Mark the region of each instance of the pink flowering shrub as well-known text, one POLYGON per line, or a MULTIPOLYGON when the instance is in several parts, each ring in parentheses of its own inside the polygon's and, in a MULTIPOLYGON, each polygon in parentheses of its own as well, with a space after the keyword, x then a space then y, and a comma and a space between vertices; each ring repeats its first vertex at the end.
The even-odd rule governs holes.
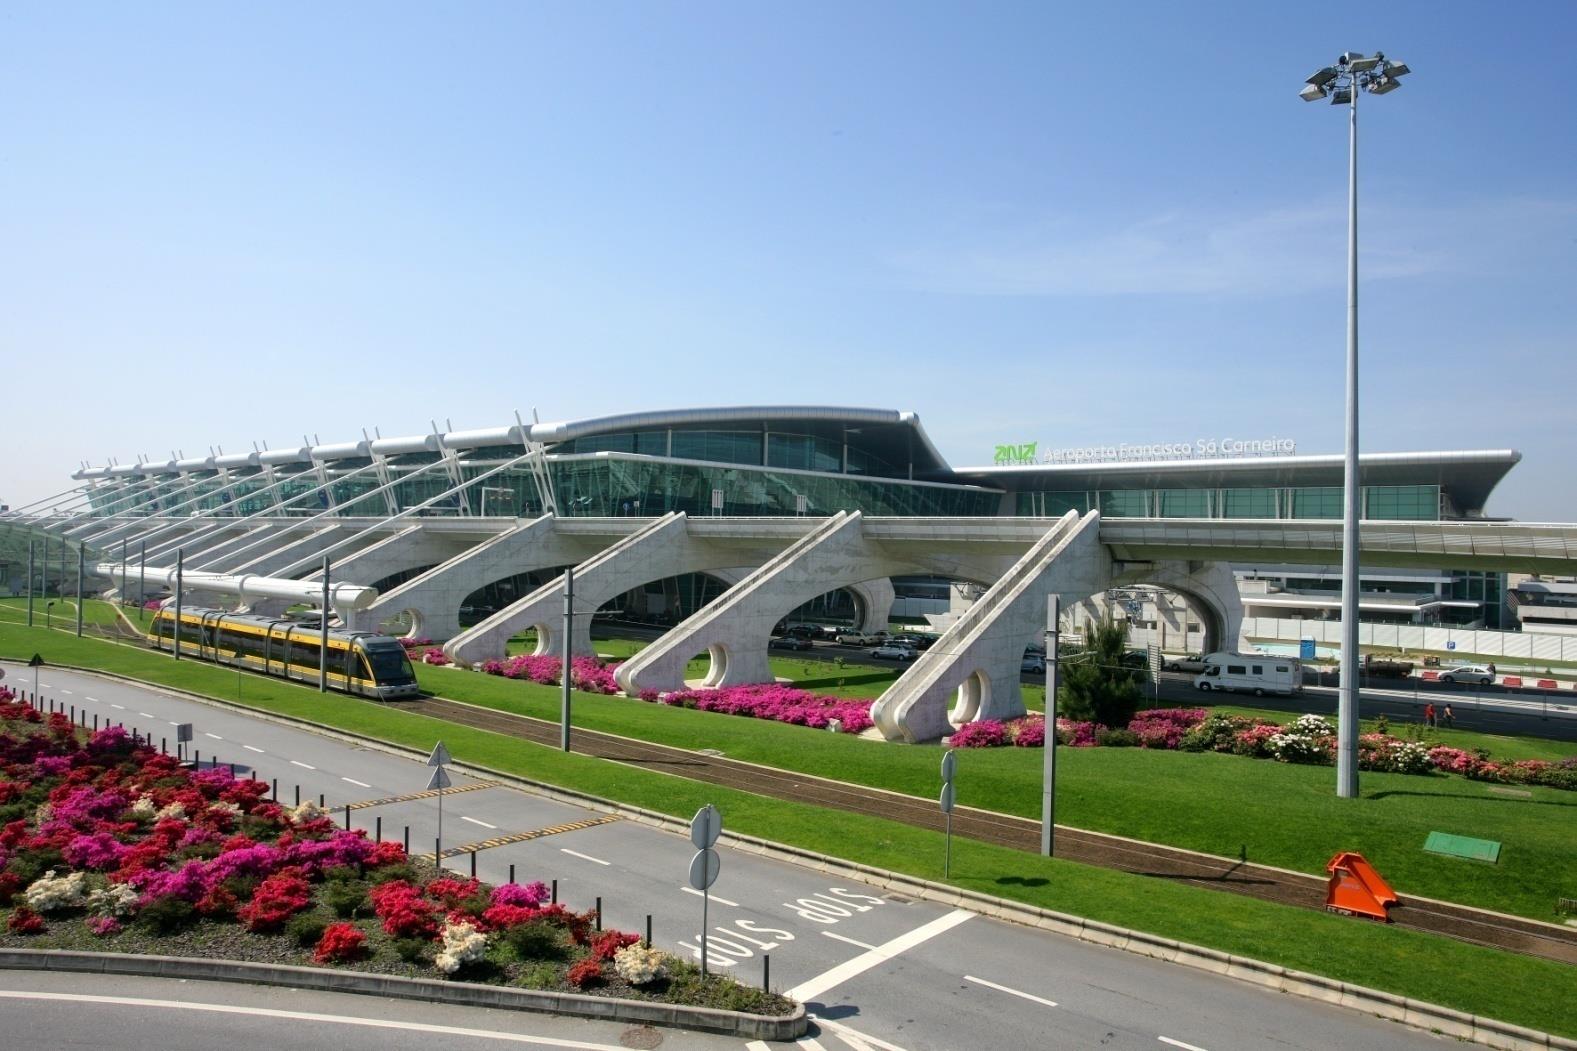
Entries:
POLYGON ((550 896, 549 888, 545 883, 538 881, 525 885, 507 883, 494 888, 490 897, 489 904, 493 906, 505 905, 510 906, 521 906, 535 908, 546 902, 550 896))
POLYGON ((834 718, 840 721, 841 732, 858 734, 874 725, 869 713, 871 701, 852 700, 817 694, 779 684, 753 684, 729 687, 679 691, 663 695, 659 703, 705 711, 717 712, 825 729, 834 718))
POLYGON ((430 648, 421 656, 421 661, 426 664, 433 666, 447 666, 453 663, 449 657, 440 649, 436 648, 430 648))
MULTIPOLYGON (((562 661, 560 657, 549 655, 519 655, 501 660, 494 659, 483 662, 480 669, 483 673, 518 680, 524 680, 543 685, 556 685, 561 683, 562 661)), ((619 693, 619 687, 613 676, 620 662, 605 663, 594 657, 578 656, 571 659, 571 684, 573 688, 587 692, 608 695, 619 693)))
POLYGON ((1175 750, 1180 747, 1183 737, 1192 729, 1204 721, 1208 713, 1203 709, 1156 709, 1139 712, 1131 719, 1127 728, 1138 737, 1141 747, 1175 750))

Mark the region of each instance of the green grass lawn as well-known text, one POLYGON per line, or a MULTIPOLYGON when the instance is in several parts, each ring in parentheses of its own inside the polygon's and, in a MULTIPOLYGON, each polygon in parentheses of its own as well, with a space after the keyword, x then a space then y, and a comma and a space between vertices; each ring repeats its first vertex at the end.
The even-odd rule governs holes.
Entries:
MULTIPOLYGON (((47 599, 34 597, 34 620, 36 626, 43 626, 48 619, 56 630, 64 629, 74 634, 76 617, 76 603, 74 598, 47 599), (52 615, 46 617, 46 606, 48 602, 55 602, 52 615)), ((116 603, 90 599, 84 602, 83 615, 84 625, 91 624, 113 627, 117 621, 116 603)), ((0 597, 0 623, 26 624, 27 601, 25 597, 0 597)), ((135 621, 135 610, 130 610, 130 614, 135 621)))
MULTIPOLYGON (((1554 990, 1571 989, 1576 969, 1559 964, 1491 950, 1424 934, 1086 866, 961 839, 954 841, 952 884, 1135 928, 1558 1033, 1577 1036, 1577 1005, 1554 990), (1464 981, 1463 975, 1495 975, 1495 981, 1464 981)), ((841 813, 829 821, 826 811, 576 755, 338 695, 326 698, 309 688, 187 660, 178 663, 144 648, 0 624, 0 655, 11 658, 38 650, 51 662, 97 668, 231 700, 242 677, 244 704, 426 751, 441 735, 458 761, 588 792, 684 818, 709 801, 723 809, 731 829, 930 879, 940 879, 942 839, 939 834, 871 817, 841 813)), ((750 729, 769 730, 780 748, 831 741, 844 758, 912 755, 934 764, 935 749, 906 749, 797 729, 582 694, 577 703, 583 726, 607 720, 609 711, 671 721, 662 724, 751 739, 750 729)), ((424 667, 424 676, 439 684, 520 690, 520 683, 424 667)), ((1151 811, 1167 789, 1133 779, 1151 811)), ((965 762, 960 786, 985 775, 976 762, 965 762)), ((1289 837, 1296 836, 1295 818, 1273 815, 1289 837)), ((1111 757, 1177 758, 1127 749, 1111 757)), ((1095 753, 1066 751, 1072 764, 1095 753)), ((1241 765, 1293 770, 1244 760, 1241 765)))

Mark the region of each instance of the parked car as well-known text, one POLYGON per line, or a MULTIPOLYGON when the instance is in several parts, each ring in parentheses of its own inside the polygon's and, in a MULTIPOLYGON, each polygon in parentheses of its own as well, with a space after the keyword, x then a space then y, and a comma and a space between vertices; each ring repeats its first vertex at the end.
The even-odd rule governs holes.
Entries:
POLYGON ((805 651, 813 649, 813 643, 809 640, 793 634, 788 634, 773 638, 769 641, 769 648, 773 648, 797 651, 805 651))
POLYGON ((1021 673, 1045 674, 1047 667, 1044 657, 1029 655, 1025 655, 1021 661, 1021 673))
POLYGON ((1404 679, 1410 677, 1415 666, 1410 662, 1394 659, 1379 657, 1374 654, 1366 654, 1363 659, 1363 670, 1366 674, 1377 677, 1399 678, 1404 679))
POLYGON ((1205 659, 1203 654, 1181 655, 1163 654, 1162 661, 1164 670, 1178 672, 1199 673, 1205 669, 1205 659))
POLYGON ((885 641, 885 634, 880 635, 872 633, 867 633, 854 630, 846 630, 841 632, 836 636, 835 641, 840 644, 854 646, 878 646, 885 641))
POLYGON ((1440 675, 1440 681, 1448 683, 1467 683, 1485 686, 1493 684, 1496 675, 1488 666, 1477 664, 1463 664, 1451 668, 1440 675))
POLYGON ((892 641, 899 644, 908 646, 918 651, 923 651, 930 648, 936 642, 936 638, 932 636, 914 633, 903 633, 893 637, 892 641))
POLYGON ((889 642, 872 650, 871 656, 880 659, 890 659, 902 662, 915 660, 917 656, 917 651, 908 646, 889 642))

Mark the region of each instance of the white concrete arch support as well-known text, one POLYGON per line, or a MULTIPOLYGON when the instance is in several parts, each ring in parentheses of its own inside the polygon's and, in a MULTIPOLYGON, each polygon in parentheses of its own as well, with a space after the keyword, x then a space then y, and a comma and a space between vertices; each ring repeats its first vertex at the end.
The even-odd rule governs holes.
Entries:
MULTIPOLYGON (((474 541, 468 537, 428 530, 419 525, 410 525, 395 533, 347 555, 332 560, 330 573, 333 579, 354 581, 369 586, 397 574, 442 563, 473 546, 474 541)), ((304 574, 303 579, 321 579, 321 567, 304 574)))
POLYGON ((887 740, 914 742, 934 740, 952 732, 956 725, 982 718, 1007 719, 1026 714, 1019 688, 1022 658, 1026 647, 1044 633, 1047 599, 1053 594, 1079 598, 1104 588, 1110 560, 1098 539, 1099 514, 1091 511, 1082 518, 1072 511, 1059 521, 961 616, 873 705, 872 718, 887 740))
POLYGON ((1217 561, 1168 560, 1140 563, 1116 563, 1111 586, 1151 584, 1179 593, 1202 615, 1205 637, 1205 651, 1234 650, 1239 646, 1244 613, 1244 608, 1230 563, 1217 561))

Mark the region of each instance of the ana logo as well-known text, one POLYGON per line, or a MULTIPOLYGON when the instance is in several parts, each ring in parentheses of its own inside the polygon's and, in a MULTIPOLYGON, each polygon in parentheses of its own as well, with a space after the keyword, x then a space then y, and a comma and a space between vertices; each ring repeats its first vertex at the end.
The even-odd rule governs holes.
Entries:
POLYGON ((1014 445, 995 445, 994 463, 999 465, 1008 464, 1031 463, 1035 461, 1038 442, 1031 442, 1014 445))

